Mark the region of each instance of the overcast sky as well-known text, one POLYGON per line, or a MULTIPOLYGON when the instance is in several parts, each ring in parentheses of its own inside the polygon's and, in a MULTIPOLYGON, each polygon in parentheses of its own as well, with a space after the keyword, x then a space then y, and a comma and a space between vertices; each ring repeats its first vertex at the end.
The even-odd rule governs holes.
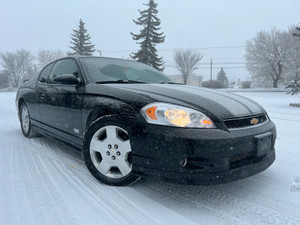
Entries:
MULTIPOLYGON (((245 61, 244 57, 246 40, 252 38, 258 31, 269 30, 273 27, 283 30, 294 24, 300 24, 300 0, 203 0, 156 0, 159 12, 158 16, 161 20, 161 29, 166 35, 165 43, 157 45, 158 53, 164 57, 166 67, 165 74, 179 74, 174 68, 173 49, 178 48, 197 48, 204 53, 204 57, 195 73, 204 76, 205 81, 209 76, 209 59, 213 59, 213 76, 215 77, 222 66, 230 80, 236 80, 240 78, 244 80, 250 77, 245 68, 245 61)), ((101 50, 103 56, 128 58, 131 52, 137 50, 138 46, 132 38, 129 31, 136 33, 141 29, 131 21, 139 16, 138 9, 144 10, 146 0, 98 0, 74 1, 53 0, 49 1, 39 0, 0 0, 0 20, 1 24, 0 47, 0 52, 14 51, 23 48, 35 54, 40 49, 48 49, 53 50, 60 49, 65 52, 71 50, 68 48, 71 32, 77 28, 80 17, 86 23, 86 27, 97 50, 101 50)))

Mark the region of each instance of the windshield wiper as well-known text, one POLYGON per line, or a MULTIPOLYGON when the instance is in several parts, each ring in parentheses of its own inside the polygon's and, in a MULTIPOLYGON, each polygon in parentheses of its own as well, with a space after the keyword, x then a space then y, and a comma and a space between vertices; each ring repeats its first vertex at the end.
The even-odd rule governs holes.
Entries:
POLYGON ((133 80, 124 80, 120 79, 120 80, 105 81, 99 81, 95 83, 99 84, 103 84, 116 83, 147 83, 143 81, 133 80))

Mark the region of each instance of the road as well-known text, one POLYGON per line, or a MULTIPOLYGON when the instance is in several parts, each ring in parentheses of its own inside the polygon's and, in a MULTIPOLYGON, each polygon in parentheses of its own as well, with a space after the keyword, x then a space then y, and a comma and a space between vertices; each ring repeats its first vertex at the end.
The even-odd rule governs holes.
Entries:
POLYGON ((203 186, 181 185, 156 180, 152 178, 145 178, 130 187, 111 187, 102 184, 92 177, 85 166, 79 151, 47 137, 25 138, 21 132, 14 103, 15 93, 11 92, 0 92, 0 224, 6 225, 21 224, 51 225, 56 224, 89 224, 226 224, 300 224, 300 108, 288 107, 289 102, 300 102, 299 97, 291 96, 284 93, 240 93, 257 101, 265 107, 277 127, 278 135, 276 146, 277 158, 274 164, 267 170, 259 174, 243 180, 231 183, 213 186, 203 186))

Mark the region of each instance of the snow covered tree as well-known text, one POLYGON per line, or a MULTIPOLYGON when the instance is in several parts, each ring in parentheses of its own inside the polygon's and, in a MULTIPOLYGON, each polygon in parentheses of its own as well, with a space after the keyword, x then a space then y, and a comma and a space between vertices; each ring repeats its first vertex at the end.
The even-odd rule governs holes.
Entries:
MULTIPOLYGON (((293 34, 295 36, 300 38, 300 25, 299 27, 295 27, 293 34)), ((299 40, 300 40, 300 39, 299 38, 299 40)))
POLYGON ((136 53, 132 53, 131 56, 134 59, 138 61, 153 67, 161 71, 164 69, 164 63, 162 57, 158 57, 156 48, 156 44, 163 43, 165 39, 163 32, 158 32, 160 29, 160 20, 157 16, 158 10, 156 9, 157 5, 153 0, 149 0, 149 2, 144 6, 148 6, 148 9, 142 11, 138 10, 141 16, 136 20, 133 20, 135 24, 143 27, 139 34, 134 34, 130 32, 134 40, 140 45, 140 49, 136 53))
POLYGON ((289 60, 290 42, 288 41, 290 38, 290 34, 287 32, 282 32, 274 28, 269 32, 264 31, 258 32, 256 36, 247 42, 246 51, 247 68, 252 75, 253 80, 261 79, 264 81, 272 81, 274 89, 278 87, 278 81, 283 79, 287 69, 287 65, 289 60))
POLYGON ((69 55, 93 55, 93 53, 95 50, 94 46, 91 42, 90 40, 91 38, 89 34, 87 34, 87 30, 85 28, 85 23, 80 19, 78 27, 78 30, 73 30, 73 32, 71 35, 71 39, 70 44, 71 42, 72 46, 68 46, 74 51, 70 53, 66 53, 69 55))
POLYGON ((222 67, 217 76, 217 80, 219 81, 226 87, 228 83, 228 79, 225 72, 224 71, 222 67))
POLYGON ((183 77, 183 83, 186 84, 189 77, 192 72, 197 68, 196 66, 203 57, 203 55, 198 51, 194 49, 188 49, 184 50, 182 49, 178 49, 174 51, 174 58, 176 65, 177 68, 181 73, 183 77))
POLYGON ((297 77, 297 78, 291 81, 290 82, 286 87, 287 88, 291 88, 291 90, 287 93, 289 94, 293 94, 291 95, 298 94, 300 91, 300 77, 297 77))
POLYGON ((285 87, 287 88, 291 88, 290 92, 287 93, 293 94, 291 95, 298 94, 300 91, 300 39, 297 38, 300 37, 300 27, 292 27, 291 29, 290 27, 291 40, 292 44, 290 45, 292 46, 290 50, 290 60, 288 66, 288 76, 289 84, 285 87))
POLYGON ((13 88, 19 87, 24 78, 24 75, 28 72, 26 71, 30 70, 33 65, 34 56, 28 51, 27 51, 23 49, 15 52, 11 52, 1 53, 0 56, 0 63, 4 69, 8 72, 10 83, 13 88))

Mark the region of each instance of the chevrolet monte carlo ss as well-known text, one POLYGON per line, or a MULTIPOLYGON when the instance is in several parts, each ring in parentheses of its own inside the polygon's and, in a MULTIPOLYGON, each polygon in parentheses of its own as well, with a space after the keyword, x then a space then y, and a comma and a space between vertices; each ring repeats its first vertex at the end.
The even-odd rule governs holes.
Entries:
POLYGON ((238 180, 258 173, 269 167, 275 161, 275 152, 274 147, 276 136, 276 129, 266 112, 261 106, 249 99, 236 95, 212 90, 172 83, 165 75, 149 66, 134 61, 108 58, 75 56, 59 59, 46 66, 39 74, 23 84, 17 92, 16 101, 22 132, 27 137, 39 134, 58 139, 81 149, 86 166, 94 177, 104 183, 111 185, 127 185, 132 183, 142 176, 149 175, 180 182, 196 184, 215 184, 238 180))

